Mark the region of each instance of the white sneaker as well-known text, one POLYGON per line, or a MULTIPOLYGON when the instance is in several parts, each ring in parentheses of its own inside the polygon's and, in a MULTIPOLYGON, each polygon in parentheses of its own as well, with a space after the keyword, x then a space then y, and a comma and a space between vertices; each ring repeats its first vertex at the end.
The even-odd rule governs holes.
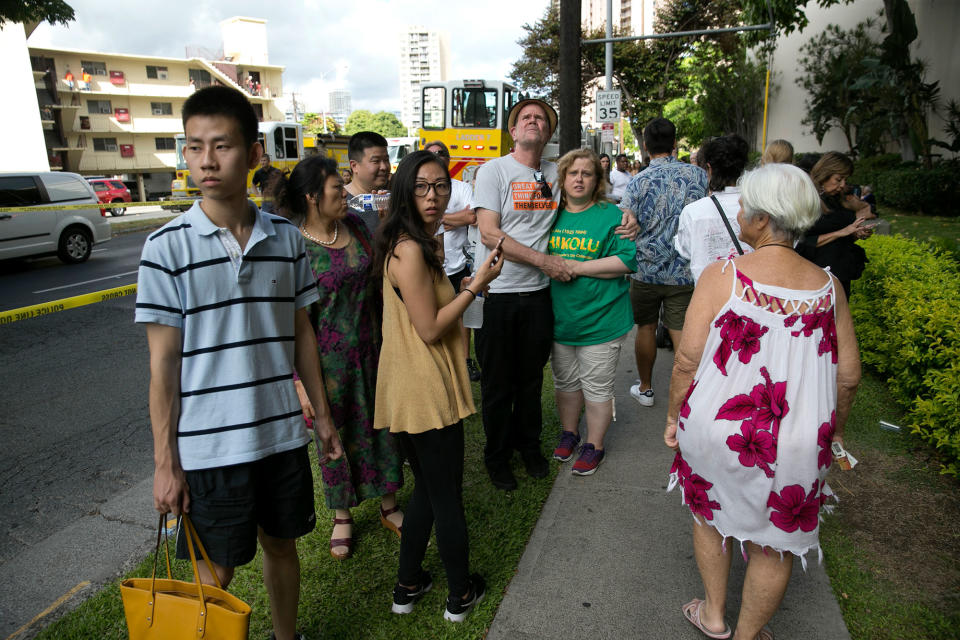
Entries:
POLYGON ((642 406, 650 407, 654 405, 654 393, 652 388, 644 391, 640 390, 641 383, 639 380, 637 383, 631 386, 629 391, 631 396, 642 406))

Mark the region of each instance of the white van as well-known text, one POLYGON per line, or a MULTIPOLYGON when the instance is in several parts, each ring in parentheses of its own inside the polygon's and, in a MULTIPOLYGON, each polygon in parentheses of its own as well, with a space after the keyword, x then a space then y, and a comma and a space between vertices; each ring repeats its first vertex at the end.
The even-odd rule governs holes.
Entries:
POLYGON ((62 172, 39 172, 35 173, 0 173, 0 259, 56 254, 65 263, 79 263, 88 259, 94 245, 111 239, 111 232, 105 209, 100 208, 97 194, 87 180, 77 174, 62 172), (76 209, 7 211, 8 208, 38 207, 54 205, 85 205, 91 206, 76 209))

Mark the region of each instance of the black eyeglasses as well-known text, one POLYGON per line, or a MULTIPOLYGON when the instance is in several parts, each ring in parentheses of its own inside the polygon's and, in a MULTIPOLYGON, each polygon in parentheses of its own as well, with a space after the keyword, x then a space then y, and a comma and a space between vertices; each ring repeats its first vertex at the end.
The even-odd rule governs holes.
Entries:
POLYGON ((538 185, 541 196, 547 199, 552 199, 553 195, 551 187, 545 180, 543 173, 539 170, 534 170, 534 176, 535 180, 538 185))
POLYGON ((434 183, 424 182, 419 182, 415 183, 413 191, 416 196, 421 197, 426 197, 432 187, 438 196, 445 196, 451 194, 451 183, 446 181, 439 181, 434 183))

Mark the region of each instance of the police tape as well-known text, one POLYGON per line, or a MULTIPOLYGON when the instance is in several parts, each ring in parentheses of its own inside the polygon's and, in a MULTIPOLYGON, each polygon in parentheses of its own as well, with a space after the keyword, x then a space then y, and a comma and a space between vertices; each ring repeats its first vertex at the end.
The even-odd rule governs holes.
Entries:
MULTIPOLYGON (((179 199, 175 200, 107 203, 64 205, 42 205, 15 207, 0 207, 0 213, 13 212, 25 212, 86 209, 102 208, 109 209, 154 206, 168 207, 175 206, 179 207, 186 206, 192 206, 197 199, 179 199)), ((249 199, 259 205, 262 201, 262 197, 250 197, 249 199)))
POLYGON ((0 312, 0 325, 10 324, 14 322, 47 315, 68 309, 106 301, 123 297, 137 292, 137 283, 121 287, 105 290, 20 308, 0 312))

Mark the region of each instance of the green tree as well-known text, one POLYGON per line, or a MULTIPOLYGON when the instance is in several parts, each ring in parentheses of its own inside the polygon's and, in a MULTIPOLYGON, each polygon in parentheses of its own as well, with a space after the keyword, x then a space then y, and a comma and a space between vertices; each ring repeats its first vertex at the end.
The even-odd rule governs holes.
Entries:
POLYGON ((910 46, 919 36, 914 15, 906 0, 884 0, 884 13, 886 17, 887 35, 882 43, 883 53, 875 74, 865 79, 877 78, 881 86, 885 84, 890 91, 891 101, 889 114, 894 117, 901 142, 901 154, 907 161, 920 157, 928 169, 932 164, 931 142, 929 137, 928 118, 939 106, 939 82, 925 83, 926 63, 911 57, 910 46))
POLYGON ((839 4, 848 4, 854 0, 743 0, 742 5, 743 10, 742 15, 745 24, 767 24, 772 18, 773 26, 773 32, 756 31, 747 33, 748 44, 753 45, 765 43, 770 50, 776 38, 782 35, 787 35, 795 31, 802 32, 809 22, 806 16, 807 5, 814 4, 824 8, 839 4))
POLYGON ((884 99, 879 82, 865 87, 860 80, 872 70, 871 62, 875 63, 881 54, 880 43, 873 35, 876 25, 874 20, 868 20, 847 31, 832 24, 801 47, 800 66, 803 72, 798 81, 807 92, 806 115, 802 123, 808 126, 821 144, 827 132, 835 128, 840 130, 846 139, 849 153, 855 156, 859 150, 868 155, 880 144, 876 127, 870 127, 884 99), (873 140, 857 140, 861 127, 864 133, 873 132, 873 140))
MULTIPOLYGON (((318 134, 324 133, 324 118, 320 114, 309 112, 304 114, 301 123, 305 133, 318 134)), ((341 126, 330 116, 325 116, 326 126, 326 133, 331 134, 341 134, 341 126)))
POLYGON ((0 5, 0 28, 8 21, 15 23, 24 23, 47 22, 51 24, 60 24, 65 26, 76 17, 74 11, 64 0, 4 0, 0 5))
POLYGON ((394 114, 383 111, 374 114, 367 110, 352 111, 346 122, 345 131, 346 135, 352 135, 360 131, 373 131, 385 137, 401 137, 407 135, 407 129, 394 114))
POLYGON ((677 129, 677 134, 680 142, 691 148, 696 148, 700 146, 705 136, 703 111, 693 98, 686 96, 672 100, 664 106, 664 117, 673 122, 677 129))
POLYGON ((394 114, 384 111, 380 111, 372 116, 372 130, 386 137, 403 137, 407 135, 407 129, 399 119, 394 114))
MULTIPOLYGON (((514 62, 509 76, 523 92, 543 98, 547 102, 555 105, 559 103, 559 35, 560 31, 559 6, 551 2, 541 19, 533 24, 523 24, 522 29, 527 33, 517 42, 525 51, 519 61, 514 62)), ((594 68, 581 65, 581 105, 587 104, 588 99, 588 84, 596 75, 594 68)))
POLYGON ((766 71, 763 66, 751 60, 744 47, 734 61, 709 68, 701 77, 702 95, 699 96, 698 103, 703 113, 704 129, 704 136, 717 136, 727 134, 738 134, 752 145, 756 139, 762 119, 766 71))
POLYGON ((371 131, 373 126, 372 123, 373 115, 369 110, 353 110, 348 117, 345 124, 345 134, 352 135, 360 131, 371 131))

